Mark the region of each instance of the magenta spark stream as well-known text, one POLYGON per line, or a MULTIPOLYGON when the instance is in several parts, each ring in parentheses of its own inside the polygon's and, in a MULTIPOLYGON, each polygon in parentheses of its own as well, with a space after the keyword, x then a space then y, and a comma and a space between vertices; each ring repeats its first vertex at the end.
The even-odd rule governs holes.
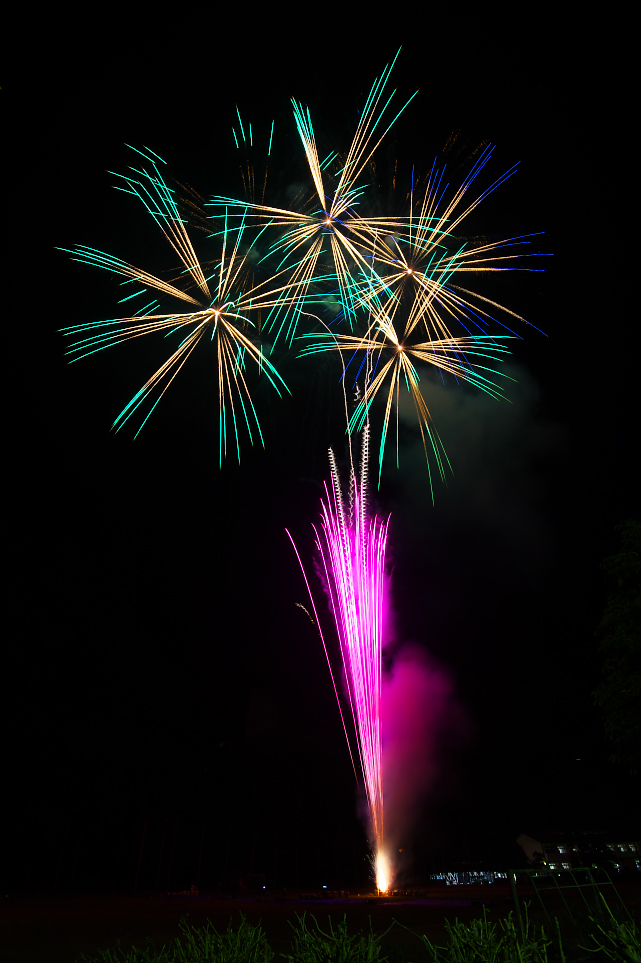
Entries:
POLYGON ((379 890, 386 891, 389 886, 389 874, 384 848, 381 713, 383 615, 385 586, 384 564, 389 519, 385 522, 367 512, 367 433, 365 431, 360 479, 351 471, 349 505, 345 504, 333 451, 329 452, 332 482, 331 494, 326 488, 326 498, 321 500, 321 523, 319 529, 314 526, 317 547, 321 557, 338 634, 346 681, 347 695, 356 733, 358 752, 368 804, 376 883, 379 890))

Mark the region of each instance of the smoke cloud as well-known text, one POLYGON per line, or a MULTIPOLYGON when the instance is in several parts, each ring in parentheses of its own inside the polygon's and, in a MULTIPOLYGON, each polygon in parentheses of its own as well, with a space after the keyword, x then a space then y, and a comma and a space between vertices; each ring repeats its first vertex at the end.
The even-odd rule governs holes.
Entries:
POLYGON ((386 850, 394 876, 408 863, 413 829, 422 815, 425 802, 435 794, 447 747, 466 740, 471 726, 456 696, 454 682, 448 670, 439 664, 417 643, 407 643, 398 650, 391 668, 384 678, 382 692, 383 749, 382 753, 386 850))
POLYGON ((393 485, 385 506, 393 511, 392 537, 407 547, 436 527, 459 528, 469 531, 471 526, 491 529, 493 539, 504 539, 519 554, 519 563, 532 570, 549 551, 551 534, 540 506, 547 493, 549 471, 566 457, 567 433, 564 427, 547 419, 540 411, 541 391, 533 376, 521 365, 512 362, 501 367, 510 380, 506 390, 509 400, 498 400, 465 386, 441 385, 425 376, 421 385, 452 467, 452 472, 447 471, 447 486, 434 477, 436 513, 432 506, 424 453, 416 426, 416 413, 407 392, 401 392, 399 417, 406 434, 401 433, 400 472, 396 469, 390 457, 384 475, 393 485))

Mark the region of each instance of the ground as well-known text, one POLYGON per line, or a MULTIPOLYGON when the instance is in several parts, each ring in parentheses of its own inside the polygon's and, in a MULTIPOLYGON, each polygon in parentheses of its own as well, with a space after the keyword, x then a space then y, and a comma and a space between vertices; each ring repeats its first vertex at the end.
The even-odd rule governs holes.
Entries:
MULTIPOLYGON (((241 912, 252 923, 262 922, 269 941, 276 952, 287 952, 291 932, 288 921, 304 912, 315 915, 323 925, 329 915, 336 922, 346 913, 351 932, 367 928, 370 917, 375 933, 383 932, 395 920, 417 934, 425 933, 436 943, 445 942, 444 920, 468 921, 479 916, 485 905, 490 919, 496 920, 507 915, 513 907, 508 886, 479 886, 428 890, 424 899, 412 900, 401 896, 394 900, 357 901, 356 893, 347 901, 306 901, 271 894, 264 900, 218 898, 215 894, 194 898, 168 898, 148 896, 56 897, 18 895, 4 899, 0 905, 2 963, 73 963, 81 953, 94 954, 100 949, 112 948, 119 939, 124 948, 134 943, 142 946, 148 936, 160 947, 179 935, 179 920, 187 914, 190 924, 202 926, 209 918, 218 929, 225 929, 230 920, 239 921, 241 912)), ((422 961, 421 944, 410 932, 397 926, 387 938, 391 958, 422 961)), ((637 917, 641 908, 641 888, 637 883, 621 888, 623 899, 637 917)))

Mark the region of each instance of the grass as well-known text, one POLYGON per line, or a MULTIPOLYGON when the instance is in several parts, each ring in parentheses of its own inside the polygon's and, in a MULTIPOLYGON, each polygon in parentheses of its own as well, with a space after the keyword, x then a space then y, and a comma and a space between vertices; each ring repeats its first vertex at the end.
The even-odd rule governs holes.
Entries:
POLYGON ((231 923, 223 933, 219 933, 209 921, 203 927, 191 927, 184 918, 180 923, 181 936, 172 941, 169 946, 156 950, 151 940, 145 948, 132 947, 128 950, 122 950, 119 944, 112 950, 101 951, 97 957, 80 956, 79 961, 86 963, 271 963, 274 954, 260 925, 253 926, 241 915, 241 922, 235 930, 231 923))
POLYGON ((546 934, 544 927, 532 924, 526 914, 522 932, 515 924, 511 911, 507 918, 496 923, 489 922, 484 909, 483 917, 466 924, 456 920, 453 925, 449 921, 445 921, 448 943, 444 946, 436 946, 425 936, 420 937, 430 963, 514 963, 549 963, 548 950, 553 949, 551 957, 560 958, 559 963, 565 963, 565 956, 560 938, 556 941, 546 934))
MULTIPOLYGON (((485 910, 482 917, 468 922, 445 922, 447 941, 445 945, 435 945, 424 935, 418 937, 415 954, 410 952, 402 963, 416 963, 421 958, 428 963, 576 963, 580 960, 598 963, 641 963, 641 934, 635 922, 618 920, 603 899, 602 914, 588 917, 584 938, 586 945, 568 944, 556 919, 554 934, 547 933, 543 925, 532 924, 525 912, 522 926, 515 924, 512 914, 497 923, 489 922, 485 910)), ((221 934, 208 920, 206 926, 192 927, 183 919, 180 924, 182 935, 158 951, 150 940, 145 947, 123 950, 118 943, 114 950, 101 951, 98 956, 78 958, 83 963, 271 963, 275 955, 260 924, 252 925, 243 916, 235 929, 231 922, 221 934)), ((304 914, 291 923, 293 934, 290 953, 279 954, 288 963, 390 963, 383 941, 394 925, 380 935, 373 934, 372 928, 349 935, 346 918, 323 929, 313 915, 311 925, 304 914)))
POLYGON ((291 924, 294 931, 294 938, 292 942, 292 953, 282 955, 291 963, 387 963, 387 957, 381 957, 381 941, 389 930, 377 937, 371 929, 366 933, 360 932, 352 936, 348 936, 346 915, 335 927, 328 919, 329 927, 327 931, 322 930, 315 917, 311 917, 314 924, 313 929, 308 926, 305 914, 297 917, 297 924, 291 924))
POLYGON ((623 921, 618 921, 603 898, 604 910, 600 919, 591 918, 593 925, 592 931, 587 935, 591 946, 581 948, 591 954, 598 955, 602 959, 612 961, 612 963, 641 963, 641 934, 637 930, 635 920, 623 921))

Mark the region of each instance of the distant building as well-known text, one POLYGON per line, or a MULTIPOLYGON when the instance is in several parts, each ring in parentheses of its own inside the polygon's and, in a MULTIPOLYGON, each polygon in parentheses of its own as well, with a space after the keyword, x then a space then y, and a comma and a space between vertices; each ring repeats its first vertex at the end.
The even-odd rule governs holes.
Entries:
POLYGON ((528 863, 533 866, 539 863, 553 870, 568 870, 576 866, 589 866, 605 862, 622 869, 641 870, 641 843, 632 836, 623 836, 603 832, 567 833, 547 830, 532 835, 522 834, 515 840, 526 855, 528 863))
POLYGON ((507 872, 487 870, 489 871, 467 871, 434 873, 429 876, 430 881, 448 885, 470 885, 507 884, 508 878, 507 872))

